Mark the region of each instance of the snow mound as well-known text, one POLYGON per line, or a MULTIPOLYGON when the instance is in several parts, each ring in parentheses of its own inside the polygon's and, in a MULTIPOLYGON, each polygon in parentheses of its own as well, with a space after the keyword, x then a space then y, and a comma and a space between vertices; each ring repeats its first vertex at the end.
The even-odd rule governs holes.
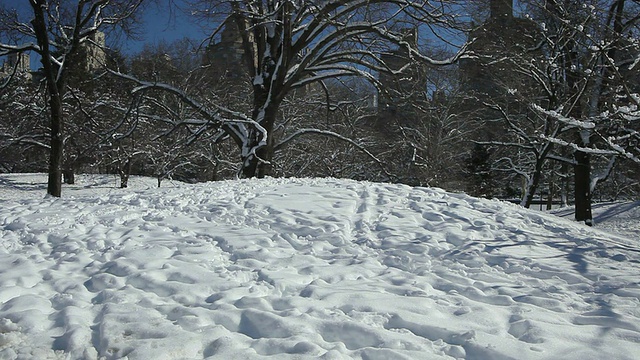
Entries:
POLYGON ((144 186, 122 191, 111 184, 70 188, 63 199, 19 195, 30 191, 19 177, 0 176, 0 292, 0 359, 321 359, 594 359, 599 358, 634 359, 640 351, 640 249, 637 242, 547 214, 525 210, 513 205, 432 189, 331 179, 274 179, 231 181, 192 185, 173 183, 169 189, 144 186))

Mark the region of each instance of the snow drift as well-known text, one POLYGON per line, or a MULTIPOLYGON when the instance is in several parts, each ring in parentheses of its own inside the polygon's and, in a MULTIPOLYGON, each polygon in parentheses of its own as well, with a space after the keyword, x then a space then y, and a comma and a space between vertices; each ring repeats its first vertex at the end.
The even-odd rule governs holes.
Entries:
POLYGON ((0 359, 438 359, 634 359, 640 352, 640 249, 637 242, 560 218, 497 201, 484 200, 434 189, 330 179, 272 179, 218 182, 198 185, 174 184, 169 188, 120 190, 107 183, 94 184, 99 177, 80 178, 81 185, 63 190, 65 199, 44 198, 39 183, 30 184, 25 177, 1 175, 0 189, 0 359))

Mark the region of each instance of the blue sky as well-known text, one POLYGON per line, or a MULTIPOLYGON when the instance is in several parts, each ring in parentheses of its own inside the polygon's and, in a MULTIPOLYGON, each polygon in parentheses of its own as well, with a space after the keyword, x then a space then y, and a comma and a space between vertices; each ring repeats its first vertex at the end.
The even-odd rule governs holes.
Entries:
MULTIPOLYGON (((143 39, 135 41, 130 39, 123 47, 124 52, 135 52, 141 49, 145 43, 155 44, 161 41, 165 41, 170 42, 187 37, 200 41, 206 37, 205 33, 198 24, 181 10, 177 9, 170 11, 169 7, 166 5, 151 6, 145 10, 144 15, 143 39)), ((180 4, 183 1, 175 1, 180 4)))
MULTIPOLYGON (((126 39, 119 41, 123 51, 126 53, 134 53, 142 49, 145 43, 154 44, 163 41, 171 42, 175 40, 187 37, 197 40, 200 40, 206 37, 204 31, 179 9, 170 10, 166 1, 160 1, 161 5, 151 5, 144 10, 144 23, 142 29, 141 40, 126 39)), ((5 7, 17 9, 21 14, 25 14, 24 20, 28 20, 31 14, 31 10, 28 0, 0 0, 5 7)), ((179 6, 184 2, 181 0, 174 0, 179 6)))

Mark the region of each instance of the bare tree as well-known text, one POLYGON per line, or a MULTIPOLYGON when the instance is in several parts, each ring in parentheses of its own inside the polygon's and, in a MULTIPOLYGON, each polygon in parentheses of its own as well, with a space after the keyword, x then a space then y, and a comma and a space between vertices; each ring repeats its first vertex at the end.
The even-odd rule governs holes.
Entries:
POLYGON ((21 79, 17 81, 12 81, 6 84, 0 91, 0 160, 0 171, 17 172, 44 172, 46 168, 46 154, 49 148, 48 137, 48 123, 42 119, 46 116, 46 105, 39 88, 28 79, 21 79))
POLYGON ((555 94, 557 108, 550 108, 546 113, 568 128, 574 129, 569 137, 550 136, 546 138, 557 144, 569 146, 573 151, 576 220, 592 224, 591 195, 599 181, 607 179, 616 161, 616 153, 622 149, 616 147, 608 133, 615 127, 616 118, 620 119, 620 109, 629 105, 637 106, 638 102, 631 89, 639 87, 632 74, 623 74, 620 69, 634 63, 638 53, 637 43, 640 35, 636 29, 639 21, 637 4, 628 4, 625 0, 597 1, 579 4, 575 2, 556 0, 546 2, 544 9, 549 20, 548 29, 543 34, 547 43, 554 45, 557 56, 552 59, 559 71, 557 79, 562 85, 555 94), (603 171, 595 176, 593 172, 593 155, 607 157, 603 171))
POLYGON ((50 123, 49 177, 47 191, 50 195, 59 197, 61 193, 63 158, 63 150, 66 138, 65 125, 64 96, 67 90, 68 73, 77 65, 77 56, 81 51, 83 46, 87 46, 93 42, 98 32, 121 25, 126 29, 134 17, 143 0, 66 0, 62 1, 44 0, 29 0, 32 12, 28 17, 21 16, 16 10, 1 9, 0 17, 3 24, 1 28, 13 42, 9 43, 0 43, 0 55, 16 54, 31 51, 37 53, 41 57, 43 79, 46 85, 50 123))
POLYGON ((455 20, 454 1, 423 1, 401 0, 351 1, 340 0, 323 2, 280 0, 246 1, 222 1, 212 0, 198 2, 201 6, 193 12, 207 15, 217 11, 228 15, 219 19, 222 26, 235 26, 241 38, 242 62, 252 91, 249 115, 210 101, 208 111, 203 108, 207 103, 195 99, 179 89, 154 82, 139 82, 136 91, 162 89, 180 96, 202 114, 203 124, 216 126, 239 147, 242 166, 241 171, 244 177, 264 176, 271 173, 277 140, 274 133, 283 101, 293 90, 307 88, 313 84, 331 79, 358 76, 378 85, 377 72, 402 72, 407 68, 395 69, 380 56, 381 51, 395 44, 405 48, 407 57, 436 65, 446 65, 456 60, 460 53, 442 60, 435 60, 421 53, 417 47, 405 39, 406 27, 418 27, 426 31, 450 28, 455 20))
MULTIPOLYGON (((631 123, 637 106, 638 79, 633 70, 638 54, 638 5, 622 0, 577 2, 565 0, 537 1, 524 1, 531 17, 516 19, 524 25, 533 26, 529 40, 520 42, 504 53, 486 53, 486 68, 494 68, 499 64, 504 64, 490 82, 495 95, 480 100, 495 119, 494 124, 502 124, 503 134, 481 143, 504 148, 505 155, 496 157, 499 163, 494 169, 517 174, 525 180, 522 204, 528 207, 544 178, 551 184, 553 164, 549 164, 549 160, 559 161, 573 166, 576 220, 591 224, 591 195, 598 184, 609 178, 620 154, 632 159, 633 146, 634 128, 631 123), (596 164, 602 167, 596 171, 596 164)), ((513 18, 502 20, 516 24, 513 18)))

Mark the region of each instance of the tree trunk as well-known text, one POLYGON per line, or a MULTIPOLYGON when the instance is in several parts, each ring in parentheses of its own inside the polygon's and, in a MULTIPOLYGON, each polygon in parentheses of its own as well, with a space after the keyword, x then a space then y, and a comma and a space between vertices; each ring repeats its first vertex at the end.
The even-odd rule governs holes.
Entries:
POLYGON ((63 119, 64 121, 62 98, 62 91, 64 90, 63 71, 59 71, 50 59, 50 51, 47 24, 45 19, 44 10, 47 4, 44 0, 39 0, 30 2, 34 12, 34 17, 32 23, 37 42, 41 50, 41 62, 43 66, 49 100, 49 105, 51 125, 51 134, 47 193, 56 197, 61 197, 62 177, 63 145, 64 141, 63 132, 63 119))
POLYGON ((527 193, 526 197, 523 202, 523 206, 526 208, 530 208, 532 202, 539 186, 539 183, 542 176, 542 163, 543 161, 539 159, 536 164, 536 168, 532 176, 531 182, 527 184, 527 193))
POLYGON ((266 145, 258 146, 265 135, 255 127, 251 127, 248 139, 249 143, 244 145, 248 148, 243 150, 243 153, 250 149, 254 149, 256 153, 247 153, 242 159, 242 174, 244 178, 263 177, 271 175, 274 150, 274 139, 272 131, 275 123, 280 102, 272 100, 265 107, 260 100, 267 96, 263 93, 253 96, 260 96, 254 102, 254 109, 252 118, 261 125, 266 132, 266 145))
MULTIPOLYGON (((49 103, 51 115, 51 132, 49 166, 47 193, 56 197, 61 197, 62 177, 63 155, 64 142, 63 137, 63 113, 61 97, 59 92, 55 89, 55 91, 50 91, 50 99, 49 103)), ((49 84, 48 88, 56 88, 55 84, 49 84)))
POLYGON ((590 226, 592 225, 591 196, 591 191, 590 187, 591 175, 590 154, 580 151, 576 151, 574 155, 576 162, 574 169, 575 197, 575 219, 584 223, 590 226))
MULTIPOLYGON (((575 166, 574 164, 574 181, 575 219, 584 223, 590 226, 592 225, 591 206, 591 193, 590 189, 591 173, 590 154, 576 149, 574 153, 575 166)), ((570 88, 579 95, 578 85, 580 77, 574 67, 570 67, 567 71, 567 82, 570 88)), ((576 144, 583 148, 589 147, 590 137, 590 130, 586 129, 578 129, 576 135, 576 144)), ((581 104, 578 100, 569 112, 569 116, 578 119, 582 118, 583 111, 581 104)), ((573 50, 573 42, 568 50, 568 58, 571 59, 570 64, 577 64, 577 52, 573 50)))
POLYGON ((260 161, 258 157, 260 154, 258 149, 255 148, 259 146, 260 136, 259 131, 253 127, 251 127, 245 143, 240 145, 241 149, 242 173, 242 178, 253 178, 257 176, 257 172, 259 161, 260 161))
POLYGON ((71 185, 75 184, 75 175, 73 167, 67 167, 62 171, 63 177, 63 183, 71 185))
POLYGON ((535 165, 534 173, 532 175, 532 179, 529 185, 527 196, 524 202, 524 207, 529 208, 534 198, 535 194, 538 189, 541 180, 543 176, 543 172, 545 164, 548 158, 549 153, 552 151, 553 147, 551 144, 547 144, 542 150, 537 157, 535 165))
POLYGON ((119 173, 121 182, 120 188, 127 188, 128 186, 128 181, 130 176, 131 164, 131 158, 128 158, 123 167, 119 169, 119 173))
MULTIPOLYGON (((255 151, 255 155, 252 154, 242 159, 242 174, 244 178, 251 178, 255 177, 262 178, 271 175, 272 166, 271 162, 273 158, 273 143, 270 135, 267 140, 267 144, 260 147, 255 151)), ((256 146, 257 144, 251 145, 256 146)))
POLYGON ((258 164, 258 158, 254 155, 252 154, 248 156, 243 158, 242 159, 242 174, 243 178, 251 178, 256 177, 258 164))
POLYGON ((547 201, 547 205, 546 210, 552 210, 553 208, 553 201, 555 193, 555 186, 553 181, 552 180, 549 184, 548 194, 547 201))
POLYGON ((265 128, 267 132, 268 136, 266 140, 266 145, 260 148, 257 152, 259 159, 258 167, 257 172, 257 177, 262 178, 272 175, 273 166, 272 162, 274 153, 274 137, 272 133, 273 127, 274 122, 275 124, 275 110, 274 113, 264 116, 271 116, 270 120, 265 118, 265 128))

